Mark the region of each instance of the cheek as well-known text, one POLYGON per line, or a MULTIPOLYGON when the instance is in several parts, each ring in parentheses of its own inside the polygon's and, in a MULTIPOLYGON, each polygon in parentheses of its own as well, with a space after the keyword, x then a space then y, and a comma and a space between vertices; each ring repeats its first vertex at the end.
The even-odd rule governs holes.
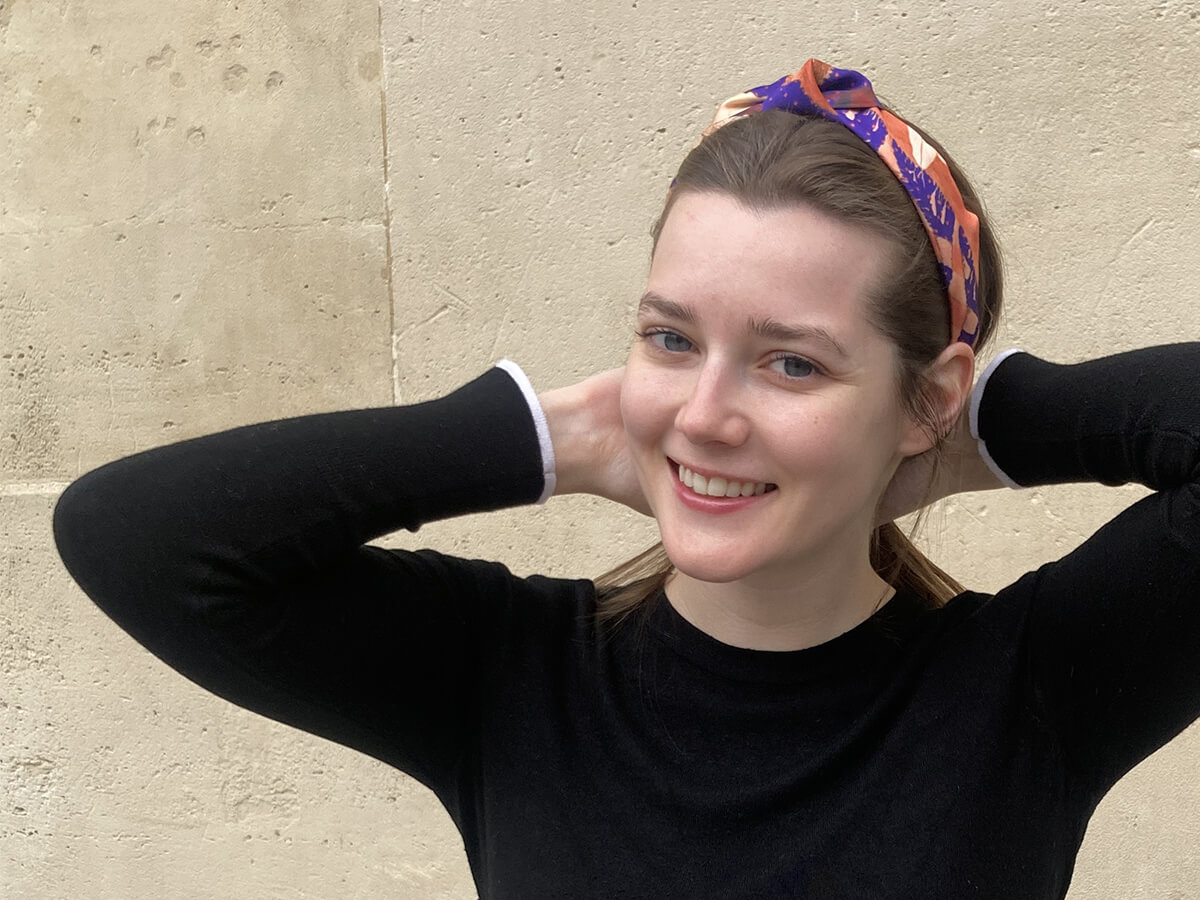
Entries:
MULTIPOLYGON (((790 423, 786 429, 774 429, 772 444, 788 468, 808 478, 816 477, 831 484, 866 483, 877 468, 882 467, 889 456, 886 437, 870 418, 855 409, 806 416, 790 423)), ((769 412, 765 421, 780 421, 777 409, 772 417, 769 412)))
POLYGON ((631 357, 626 367, 626 373, 621 392, 620 408, 627 438, 634 443, 656 440, 661 434, 665 421, 670 422, 670 415, 661 378, 653 377, 653 370, 647 371, 645 363, 637 359, 636 355, 631 357))
POLYGON ((886 485, 894 469, 896 442, 894 424, 887 415, 872 416, 867 408, 860 417, 838 423, 837 436, 829 441, 829 455, 826 460, 830 473, 830 480, 844 485, 848 494, 857 498, 856 502, 867 502, 873 497, 877 500, 880 489, 886 485))

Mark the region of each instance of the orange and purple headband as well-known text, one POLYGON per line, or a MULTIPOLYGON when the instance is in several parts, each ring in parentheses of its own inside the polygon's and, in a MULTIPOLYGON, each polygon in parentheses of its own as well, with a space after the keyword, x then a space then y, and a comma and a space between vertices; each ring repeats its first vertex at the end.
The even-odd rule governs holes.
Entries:
POLYGON ((948 294, 951 325, 950 338, 973 346, 978 332, 977 267, 979 240, 979 218, 967 209, 945 159, 904 120, 881 108, 869 80, 857 71, 836 68, 811 58, 796 73, 730 98, 720 105, 705 135, 738 116, 775 108, 801 115, 818 116, 842 124, 874 149, 908 192, 928 232, 948 294))

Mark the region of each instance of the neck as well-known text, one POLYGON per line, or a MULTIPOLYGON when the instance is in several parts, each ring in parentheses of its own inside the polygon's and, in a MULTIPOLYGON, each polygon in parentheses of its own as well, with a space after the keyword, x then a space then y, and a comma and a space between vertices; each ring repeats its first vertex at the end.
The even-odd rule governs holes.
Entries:
POLYGON ((665 586, 668 600, 685 620, 722 643, 749 649, 780 651, 802 649, 826 642, 864 622, 889 600, 895 591, 876 574, 866 560, 851 570, 840 567, 821 567, 796 578, 795 571, 776 579, 758 572, 752 577, 728 583, 705 582, 676 571, 665 586))

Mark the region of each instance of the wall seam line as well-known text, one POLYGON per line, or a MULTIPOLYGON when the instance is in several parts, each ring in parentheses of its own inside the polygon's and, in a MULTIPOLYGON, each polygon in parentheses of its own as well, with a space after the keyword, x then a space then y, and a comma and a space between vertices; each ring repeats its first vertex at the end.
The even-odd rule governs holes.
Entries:
POLYGON ((61 494, 71 482, 47 481, 38 482, 10 482, 0 484, 0 497, 41 496, 53 496, 61 494))
POLYGON ((383 170, 384 225, 385 233, 385 257, 391 368, 391 397, 393 406, 399 404, 399 364, 396 331, 396 315, 393 276, 392 223, 390 200, 390 182, 387 107, 387 85, 388 81, 383 22, 383 5, 381 0, 378 9, 378 36, 380 59, 380 115, 383 170))

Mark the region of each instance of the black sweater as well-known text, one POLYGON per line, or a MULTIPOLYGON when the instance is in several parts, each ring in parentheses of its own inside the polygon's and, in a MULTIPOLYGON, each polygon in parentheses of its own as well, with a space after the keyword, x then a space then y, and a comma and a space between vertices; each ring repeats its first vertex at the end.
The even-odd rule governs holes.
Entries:
POLYGON ((862 625, 822 645, 790 653, 734 649, 691 627, 661 596, 615 631, 597 626, 592 582, 514 576, 499 564, 362 546, 379 535, 439 518, 535 501, 544 485, 537 433, 521 393, 507 374, 495 369, 446 398, 421 405, 311 416, 247 427, 146 452, 105 466, 69 487, 56 509, 55 533, 66 565, 88 594, 134 637, 185 675, 233 702, 363 751, 413 774, 436 793, 458 825, 482 897, 519 899, 572 897, 1042 898, 1064 897, 1088 817, 1114 781, 1200 716, 1200 345, 1180 345, 1061 367, 1021 354, 1002 361, 986 386, 977 421, 991 457, 1017 483, 1137 481, 1156 489, 1067 556, 1026 575, 994 596, 968 592, 933 612, 902 592, 862 625))

